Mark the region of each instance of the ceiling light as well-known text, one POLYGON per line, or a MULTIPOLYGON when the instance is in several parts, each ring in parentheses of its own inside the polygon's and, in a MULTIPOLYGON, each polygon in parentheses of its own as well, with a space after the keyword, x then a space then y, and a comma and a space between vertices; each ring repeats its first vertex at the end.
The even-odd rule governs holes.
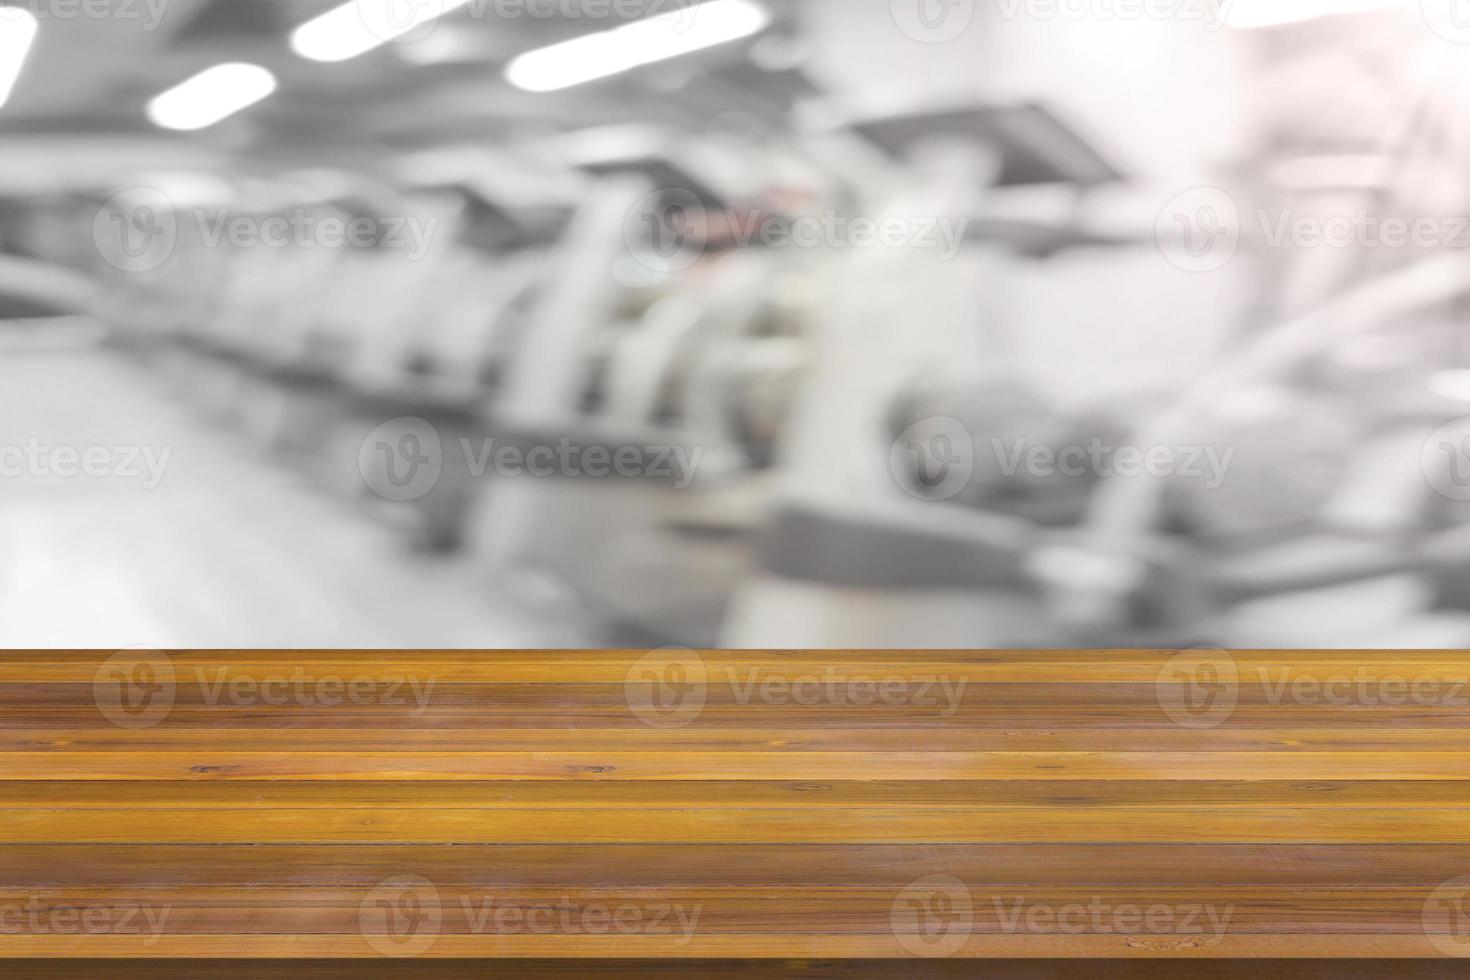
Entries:
POLYGON ((27 10, 17 7, 0 7, 0 106, 7 101, 19 76, 39 27, 38 19, 27 10))
POLYGON ((332 62, 348 60, 380 46, 465 5, 469 0, 350 0, 297 27, 290 37, 291 46, 298 55, 315 61, 332 62))
POLYGON ((157 126, 178 130, 195 130, 207 127, 269 96, 277 87, 275 76, 265 68, 248 63, 224 63, 205 70, 157 96, 148 106, 148 116, 157 126))
POLYGON ((522 90, 541 92, 557 90, 625 72, 632 69, 757 34, 770 23, 770 12, 753 0, 713 0, 689 8, 638 20, 614 29, 583 36, 520 55, 507 66, 506 79, 522 90))

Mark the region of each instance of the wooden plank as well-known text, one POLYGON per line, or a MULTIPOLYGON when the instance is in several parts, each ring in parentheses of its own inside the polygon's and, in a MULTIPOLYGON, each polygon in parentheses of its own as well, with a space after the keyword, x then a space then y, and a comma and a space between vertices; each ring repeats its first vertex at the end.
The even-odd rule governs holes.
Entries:
MULTIPOLYGON (((1153 677, 1132 680, 1027 680, 991 682, 940 672, 834 674, 754 671, 741 676, 708 676, 678 682, 699 691, 701 705, 762 710, 828 708, 901 709, 918 716, 927 708, 943 709, 945 715, 1007 704, 1118 707, 1158 706, 1161 697, 1179 686, 1153 677)), ((544 704, 629 709, 629 699, 639 680, 615 677, 593 682, 568 673, 555 681, 533 679, 451 682, 432 676, 418 677, 339 674, 297 679, 284 672, 277 674, 179 674, 147 682, 169 692, 171 704, 181 707, 344 710, 398 707, 421 711, 430 708, 509 708, 544 704)), ((1355 679, 1346 674, 1320 677, 1297 671, 1266 678, 1242 677, 1229 682, 1234 705, 1281 708, 1354 707, 1374 709, 1464 710, 1470 706, 1470 686, 1443 673, 1417 675, 1391 670, 1382 678, 1355 679)), ((88 707, 96 704, 99 690, 117 686, 117 682, 30 680, 0 683, 0 702, 22 706, 88 707)))
POLYGON ((534 843, 538 842, 647 843, 666 841, 713 843, 1093 842, 1098 843, 1188 842, 1365 843, 1388 837, 1415 843, 1470 843, 1470 783, 1425 781, 1337 783, 1084 781, 751 783, 747 782, 513 782, 501 783, 409 784, 271 783, 267 784, 134 782, 119 786, 81 782, 0 784, 0 840, 15 843, 61 843, 82 838, 107 843, 534 843))
MULTIPOLYGON (((889 960, 645 960, 603 959, 596 964, 596 976, 610 980, 642 980, 665 977, 758 980, 817 978, 824 980, 870 980, 900 975, 911 980, 951 980, 981 977, 1014 980, 1178 980, 1180 965, 1168 959, 1134 960, 1066 960, 990 961, 978 964, 962 959, 909 960, 899 963, 889 960)), ((115 980, 279 980, 281 976, 299 975, 321 980, 479 980, 499 975, 494 966, 472 960, 200 960, 25 960, 11 961, 17 976, 47 980, 93 980, 100 975, 115 980)), ((1383 980, 1461 980, 1464 965, 1453 961, 1405 960, 1377 961, 1305 960, 1215 961, 1194 958, 1187 967, 1192 980, 1383 980)), ((522 980, 584 976, 590 967, 581 961, 521 959, 504 972, 522 980)))
MULTIPOLYGON (((891 958, 906 961, 915 954, 891 933, 837 938, 825 934, 699 935, 684 943, 682 937, 498 936, 439 936, 427 950, 412 954, 421 958, 535 958, 558 957, 588 959, 651 957, 891 958)), ((1125 936, 1077 935, 1054 936, 973 934, 948 955, 984 959, 1077 957, 1082 958, 1132 957, 1171 960, 1206 958, 1342 957, 1344 948, 1355 950, 1352 959, 1442 957, 1441 949, 1423 935, 1229 935, 1218 941, 1125 936)), ((9 937, 5 943, 19 957, 218 957, 245 958, 310 957, 382 959, 382 945, 360 935, 299 934, 259 936, 232 934, 215 935, 166 935, 160 938, 86 935, 9 937)), ((894 963, 892 975, 909 976, 904 967, 894 963)))
POLYGON ((707 807, 837 809, 855 806, 887 808, 940 807, 1046 807, 1058 810, 1130 807, 1137 808, 1282 807, 1330 809, 1340 807, 1424 808, 1470 806, 1470 781, 1152 781, 1148 780, 808 781, 473 781, 427 785, 421 782, 332 782, 310 781, 232 782, 138 781, 119 783, 55 780, 0 782, 0 810, 23 809, 325 809, 363 807, 419 810, 594 805, 607 808, 664 809, 707 807))
MULTIPOLYGON (((699 714, 678 730, 695 733, 708 729, 781 729, 799 738, 815 730, 862 729, 924 733, 1036 730, 1084 733, 1142 729, 1178 733, 1182 726, 1157 703, 1113 704, 1105 700, 1070 704, 1017 703, 1001 698, 993 704, 968 707, 949 715, 929 709, 834 706, 704 705, 699 714)), ((560 729, 641 731, 651 727, 621 700, 592 705, 553 699, 538 703, 435 706, 322 707, 318 706, 176 705, 149 730, 256 727, 264 729, 390 731, 446 730, 455 731, 547 730, 547 718, 555 718, 560 729)), ((1470 727, 1470 711, 1440 707, 1332 705, 1293 709, 1284 706, 1242 704, 1212 725, 1197 729, 1211 731, 1297 729, 1315 724, 1327 728, 1355 727, 1364 732, 1405 731, 1462 731, 1470 727)), ((112 730, 120 727, 94 704, 52 704, 44 706, 0 705, 0 728, 34 729, 51 724, 60 729, 112 730)))
POLYGON ((1470 751, 1414 752, 1029 752, 815 752, 793 753, 696 751, 677 753, 617 752, 590 747, 583 751, 366 753, 299 751, 251 752, 222 748, 197 752, 157 751, 138 756, 111 752, 0 752, 0 780, 279 780, 283 779, 452 781, 461 780, 875 780, 1092 779, 1449 780, 1470 778, 1470 751))
POLYGON ((92 811, 0 810, 0 839, 28 843, 55 843, 82 838, 104 842, 149 844, 155 842, 212 843, 504 843, 555 842, 640 843, 661 841, 743 843, 779 840, 789 843, 996 842, 1058 841, 1063 842, 1134 843, 1147 841, 1369 843, 1389 838, 1413 843, 1470 843, 1470 807, 1411 810, 1407 808, 1279 808, 1175 810, 1150 808, 1098 809, 1068 813, 1044 808, 911 809, 846 807, 834 812, 803 808, 638 810, 582 806, 566 809, 539 808, 389 812, 368 808, 307 811, 214 808, 207 811, 114 808, 100 827, 92 811))
POLYGON ((142 679, 168 702, 150 718, 118 712, 118 665, 146 653, 0 651, 0 957, 314 957, 701 958, 905 957, 921 968, 963 957, 1047 958, 1446 957, 1470 948, 1458 917, 1470 895, 1470 656, 1459 652, 879 651, 639 651, 176 651, 142 679), (651 704, 644 670, 681 656, 672 703, 651 704), (691 690, 696 710, 677 713, 691 690))
POLYGON ((1382 728, 1377 726, 1180 729, 1178 725, 1061 730, 1028 728, 1004 729, 963 726, 911 728, 859 727, 756 728, 724 727, 697 724, 675 730, 644 726, 596 728, 406 728, 158 726, 134 731, 111 726, 84 728, 0 728, 0 752, 139 752, 211 750, 222 745, 265 752, 296 750, 391 753, 556 750, 594 745, 613 751, 723 750, 777 752, 824 751, 1089 751, 1262 751, 1295 752, 1306 750, 1419 752, 1470 749, 1470 728, 1382 728))
MULTIPOLYGON (((913 935, 923 927, 894 917, 894 905, 906 901, 902 890, 779 889, 774 892, 735 893, 704 889, 610 893, 604 889, 500 889, 493 893, 418 886, 428 898, 412 909, 424 931, 439 937, 510 937, 534 935, 681 940, 790 932, 793 919, 840 941, 882 935, 913 935)), ((1306 894, 1292 889, 1225 892, 1200 888, 1170 892, 1142 888, 1089 891, 1030 888, 1013 892, 975 891, 963 920, 965 935, 1059 937, 1086 932, 1213 944, 1233 937, 1340 934, 1344 929, 1372 929, 1375 936, 1423 937, 1422 911, 1428 892, 1347 889, 1306 894)), ((127 897, 62 892, 36 898, 4 896, 31 919, 57 923, 91 914, 91 933, 158 937, 233 934, 258 937, 303 929, 331 936, 392 935, 393 896, 387 885, 352 893, 319 893, 309 889, 251 896, 150 893, 127 897)))
MULTIPOLYGON (((939 674, 980 682, 1155 683, 1161 670, 1178 661, 1181 651, 1102 650, 1096 651, 969 650, 915 651, 685 651, 675 648, 657 654, 660 661, 699 663, 711 674, 710 680, 744 679, 751 673, 789 679, 882 673, 911 678, 939 674)), ((650 657, 647 650, 603 651, 237 651, 160 651, 185 680, 204 670, 205 677, 302 678, 410 678, 455 683, 526 681, 544 684, 622 683, 630 670, 650 657)), ((1310 678, 1369 678, 1440 679, 1451 683, 1470 679, 1470 655, 1464 652, 1394 651, 1199 651, 1184 655, 1232 663, 1246 681, 1310 678)), ((155 652, 78 651, 34 652, 0 652, 0 683, 92 683, 100 667, 155 660, 155 652)))
POLYGON ((629 889, 674 885, 766 888, 781 885, 844 888, 903 885, 931 875, 948 873, 975 887, 1013 887, 1056 882, 1102 887, 1114 885, 1257 887, 1434 887, 1470 865, 1470 845, 1128 844, 1102 846, 1078 844, 815 845, 723 845, 669 843, 620 845, 587 844, 426 846, 374 845, 240 846, 159 844, 149 847, 104 844, 0 845, 0 881, 15 889, 93 888, 110 883, 117 887, 370 887, 397 874, 419 874, 443 886, 495 890, 508 882, 552 887, 593 880, 601 887, 629 889))

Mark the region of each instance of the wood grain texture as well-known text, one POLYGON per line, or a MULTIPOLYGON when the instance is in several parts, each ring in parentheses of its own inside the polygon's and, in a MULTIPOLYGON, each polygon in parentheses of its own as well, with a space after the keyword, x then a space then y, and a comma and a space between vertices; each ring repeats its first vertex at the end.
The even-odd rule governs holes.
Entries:
POLYGON ((629 974, 651 975, 650 959, 761 958, 768 976, 962 975, 966 957, 1037 960, 1023 976, 1088 976, 1049 958, 1229 959, 1418 958, 1427 977, 1470 945, 1470 655, 1438 652, 1143 651, 673 652, 250 651, 0 652, 0 957, 114 959, 324 957, 419 961, 494 956, 525 958, 528 977, 589 958, 618 960, 629 974), (903 957, 907 966, 834 962, 903 957))
MULTIPOLYGON (((476 960, 200 960, 31 960, 10 961, 16 976, 73 980, 93 980, 100 975, 115 980, 275 980, 290 975, 325 980, 475 980, 503 976, 524 980, 594 976, 620 980, 644 980, 662 977, 758 980, 864 980, 899 976, 909 980, 958 980, 976 978, 1018 980, 1177 980, 1185 971, 1170 959, 1120 960, 1038 960, 997 962, 956 959, 918 960, 648 960, 600 960, 593 970, 586 961, 520 959, 502 970, 476 960)), ((1464 965, 1454 961, 1415 960, 1361 961, 1292 959, 1239 961, 1195 959, 1187 963, 1187 975, 1198 980, 1356 980, 1462 980, 1464 965)))

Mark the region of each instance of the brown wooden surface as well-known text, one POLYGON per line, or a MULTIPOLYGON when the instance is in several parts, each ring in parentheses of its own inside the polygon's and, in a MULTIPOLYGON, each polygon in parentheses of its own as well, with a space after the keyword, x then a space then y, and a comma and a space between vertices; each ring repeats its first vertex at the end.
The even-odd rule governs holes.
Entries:
MULTIPOLYGON (((55 958, 282 957, 771 958, 766 975, 867 977, 884 965, 831 961, 912 956, 905 976, 963 976, 962 958, 1440 958, 1470 955, 1470 876, 1470 822, 1470 654, 1436 653, 915 652, 522 652, 215 652, 0 653, 0 956, 55 958)), ((1040 960, 1019 976, 1091 976, 1040 960)), ((1303 976, 1360 975, 1302 961, 1303 976)))
POLYGON ((284 976, 319 980, 534 980, 588 976, 616 980, 648 980, 652 978, 698 978, 704 980, 888 980, 897 976, 906 980, 1159 980, 1341 980, 1463 980, 1465 966, 1457 960, 1188 960, 1038 960, 1004 961, 954 959, 904 960, 599 960, 517 960, 504 962, 442 959, 356 960, 38 960, 8 961, 16 977, 59 980, 185 980, 281 980, 284 976))

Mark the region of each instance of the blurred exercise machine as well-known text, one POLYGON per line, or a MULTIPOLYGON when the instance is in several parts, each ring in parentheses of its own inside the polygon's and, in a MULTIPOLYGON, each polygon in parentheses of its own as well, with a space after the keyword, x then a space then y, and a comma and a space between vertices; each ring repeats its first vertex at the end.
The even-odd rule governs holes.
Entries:
POLYGON ((529 298, 536 290, 560 212, 557 208, 499 197, 486 184, 444 178, 380 180, 337 170, 291 172, 274 180, 210 185, 210 194, 185 197, 174 184, 162 199, 177 207, 167 259, 152 269, 131 268, 120 256, 107 314, 131 345, 148 349, 185 397, 210 417, 237 430, 259 451, 293 467, 336 494, 372 505, 371 510, 404 527, 416 543, 436 551, 462 544, 472 492, 463 453, 446 452, 443 476, 427 492, 409 501, 376 499, 358 471, 359 450, 374 426, 399 417, 419 418, 436 427, 449 447, 487 432, 484 410, 514 355, 529 298))
POLYGON ((740 173, 749 157, 711 151, 655 130, 605 130, 579 134, 566 151, 576 166, 598 178, 551 263, 551 276, 496 411, 506 437, 524 452, 565 447, 611 459, 632 452, 640 472, 594 478, 569 473, 495 481, 484 539, 497 567, 512 575, 534 577, 590 608, 601 629, 630 642, 712 642, 730 596, 749 569, 750 529, 762 522, 776 443, 793 391, 808 365, 809 276, 823 257, 740 247, 727 223, 737 203, 760 193, 740 173))
POLYGON ((465 544, 472 529, 470 514, 477 497, 479 446, 495 436, 494 401, 523 341, 528 308, 542 288, 547 252, 564 216, 562 207, 515 200, 513 193, 475 175, 402 181, 409 202, 405 214, 416 216, 426 249, 422 255, 406 257, 413 281, 393 284, 400 295, 363 311, 356 326, 359 343, 347 356, 341 379, 346 391, 345 421, 328 456, 335 471, 387 516, 406 519, 418 542, 433 550, 453 550, 465 544), (385 421, 407 418, 426 421, 440 438, 442 470, 428 492, 407 502, 379 501, 361 487, 357 466, 364 438, 385 421))
POLYGON ((821 314, 815 377, 803 395, 784 449, 789 465, 770 524, 762 536, 759 574, 740 592, 721 641, 731 647, 949 646, 1028 645, 1046 640, 1045 616, 1021 566, 1021 556, 1039 544, 1045 527, 1075 518, 1084 503, 1075 481, 1025 483, 1003 478, 991 439, 1026 438, 1043 445, 1076 441, 1078 421, 1052 406, 1029 385, 1005 330, 1002 294, 1011 263, 1044 259, 1068 248, 1130 244, 1072 221, 1053 226, 993 216, 992 203, 1006 189, 1038 184, 1069 184, 1081 191, 1119 178, 1113 167, 1040 106, 941 107, 851 120, 843 135, 882 148, 896 170, 869 176, 863 209, 874 215, 922 216, 966 231, 963 245, 952 257, 920 237, 893 247, 850 251, 821 314), (974 449, 952 461, 962 443, 974 449))
MULTIPOLYGON (((1221 365, 1118 427, 1095 415, 1078 431, 1018 381, 1025 375, 999 344, 978 345, 977 270, 934 265, 924 293, 864 320, 866 304, 834 304, 823 335, 848 339, 849 363, 825 349, 789 449, 794 474, 761 552, 762 575, 739 597, 723 642, 731 647, 889 645, 900 647, 1000 645, 1177 646, 1210 643, 1230 645, 1462 646, 1470 636, 1469 560, 1470 422, 1449 423, 1470 405, 1470 352, 1450 339, 1466 310, 1464 259, 1416 255, 1349 293, 1221 354, 1221 365), (1216 488, 1162 476, 1109 477, 1070 484, 1080 497, 1022 473, 997 480, 990 445, 1019 433, 1038 444, 1084 445, 1094 433, 1113 445, 1208 448, 1233 453, 1230 478, 1216 488), (907 390, 898 371, 859 362, 876 350, 899 359, 898 322, 909 350, 946 352, 928 362, 911 353, 924 378, 907 390), (944 365, 963 359, 1004 370, 958 378, 944 365), (946 275, 971 307, 933 302, 946 275), (870 322, 893 341, 887 349, 860 332, 870 322), (876 406, 892 411, 885 427, 876 406), (956 328, 946 338, 935 320, 956 328)), ((869 267, 854 282, 877 281, 893 292, 917 280, 893 255, 885 275, 869 267)), ((1017 246, 1037 235, 982 222, 977 237, 1017 246)), ((991 139, 998 180, 1005 187, 1005 141, 991 139)), ((953 119, 929 117, 909 130, 953 119)))

